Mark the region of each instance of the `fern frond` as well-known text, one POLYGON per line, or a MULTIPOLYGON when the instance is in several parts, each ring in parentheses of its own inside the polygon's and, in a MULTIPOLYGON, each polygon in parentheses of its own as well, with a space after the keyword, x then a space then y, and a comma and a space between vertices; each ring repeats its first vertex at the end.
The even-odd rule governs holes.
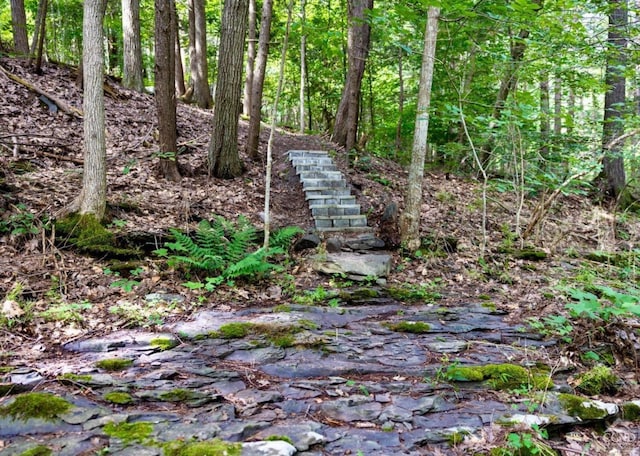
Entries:
POLYGON ((250 245, 255 242, 256 236, 256 231, 254 226, 250 224, 246 218, 239 216, 236 228, 231 234, 229 242, 227 246, 226 256, 228 260, 229 264, 237 263, 247 255, 250 245))
POLYGON ((256 278, 261 276, 268 272, 280 270, 282 269, 280 266, 270 263, 266 259, 263 249, 260 249, 246 256, 237 262, 229 265, 223 274, 227 278, 256 278))
POLYGON ((296 235, 303 233, 302 229, 296 226, 288 226, 280 229, 274 232, 271 237, 270 241, 270 245, 275 247, 279 247, 285 250, 288 250, 292 240, 296 235))

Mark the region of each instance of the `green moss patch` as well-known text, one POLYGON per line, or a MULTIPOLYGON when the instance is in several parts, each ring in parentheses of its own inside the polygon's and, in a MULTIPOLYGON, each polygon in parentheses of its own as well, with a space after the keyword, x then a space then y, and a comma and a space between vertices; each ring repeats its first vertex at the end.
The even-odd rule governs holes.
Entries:
POLYGON ((609 367, 600 365, 595 367, 584 373, 577 376, 578 383, 576 389, 581 392, 588 395, 597 395, 605 393, 614 394, 619 390, 621 384, 620 380, 609 367))
POLYGON ((391 330, 397 332, 402 332, 418 334, 426 333, 430 331, 431 327, 428 323, 417 321, 402 321, 394 323, 388 323, 384 325, 391 330))
POLYGON ((603 408, 599 407, 590 400, 571 394, 559 394, 558 399, 561 405, 570 416, 577 417, 584 421, 595 420, 601 420, 608 417, 609 413, 603 408))
POLYGON ((150 345, 154 347, 158 347, 159 349, 163 351, 171 349, 177 346, 178 342, 174 339, 166 338, 155 338, 150 341, 150 345))
POLYGON ((537 390, 546 390, 554 385, 549 375, 538 369, 528 369, 517 365, 504 363, 506 364, 490 364, 483 366, 469 367, 457 366, 453 366, 447 369, 446 375, 449 380, 456 381, 486 381, 487 385, 494 389, 501 390, 511 390, 525 387, 537 390))
POLYGON ((58 376, 58 380, 67 383, 78 383, 82 384, 91 383, 92 379, 91 375, 81 375, 70 373, 66 373, 58 376))
POLYGON ((34 392, 19 395, 9 404, 0 408, 0 416, 9 416, 16 420, 22 420, 27 421, 28 419, 35 418, 54 422, 57 416, 67 412, 72 408, 72 404, 66 400, 62 398, 49 393, 34 392))
POLYGON ((216 439, 207 441, 187 443, 180 441, 175 441, 169 442, 163 445, 164 455, 167 456, 240 456, 242 452, 242 445, 239 443, 231 443, 216 439))
POLYGON ((292 445, 293 447, 294 443, 293 441, 290 437, 283 435, 271 435, 264 440, 269 441, 283 441, 288 443, 292 445))
POLYGON ((624 420, 633 421, 635 422, 640 421, 640 404, 635 402, 630 402, 622 405, 621 409, 622 411, 622 417, 624 420))
POLYGON ((164 392, 159 395, 159 399, 166 402, 183 402, 191 400, 200 398, 201 396, 197 393, 191 390, 186 389, 182 388, 177 388, 169 391, 164 392))
POLYGON ((20 456, 49 456, 53 454, 52 450, 46 446, 42 445, 38 445, 38 446, 31 448, 20 453, 20 456))
POLYGON ((209 337, 215 337, 227 339, 233 339, 242 338, 253 335, 263 336, 272 344, 279 347, 285 348, 297 345, 297 341, 295 335, 306 330, 318 329, 318 324, 310 320, 303 319, 291 324, 272 324, 245 322, 235 322, 224 324, 216 331, 209 333, 209 337))
POLYGON ((134 398, 128 393, 124 392, 118 392, 114 391, 114 392, 105 393, 104 398, 105 400, 111 403, 121 405, 125 405, 130 404, 134 402, 134 398))
POLYGON ((117 358, 111 358, 107 359, 104 359, 97 362, 95 364, 96 367, 109 371, 119 371, 124 370, 133 365, 133 360, 129 359, 117 358))
POLYGON ((212 337, 218 337, 226 339, 233 339, 246 337, 250 333, 252 328, 253 328, 254 324, 249 322, 233 322, 222 325, 218 330, 211 333, 212 337))
POLYGON ((121 423, 108 423, 103 429, 104 433, 111 437, 119 439, 126 445, 133 443, 137 443, 146 444, 150 443, 150 437, 153 431, 153 423, 141 421, 142 422, 130 423, 123 422, 121 423))

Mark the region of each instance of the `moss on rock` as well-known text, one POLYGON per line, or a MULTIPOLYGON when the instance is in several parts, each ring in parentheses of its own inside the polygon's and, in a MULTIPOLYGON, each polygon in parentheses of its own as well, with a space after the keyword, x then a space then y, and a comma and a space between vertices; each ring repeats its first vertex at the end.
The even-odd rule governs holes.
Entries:
POLYGON ((580 397, 580 396, 569 394, 558 394, 558 400, 568 415, 577 417, 584 421, 595 420, 601 420, 610 416, 607 410, 599 406, 594 401, 580 397))
POLYGON ((624 420, 633 421, 635 422, 640 421, 640 402, 630 402, 623 404, 621 408, 622 412, 622 417, 624 420))
POLYGON ((105 400, 111 403, 121 405, 125 405, 133 403, 134 401, 133 397, 127 392, 122 392, 114 391, 105 394, 104 397, 105 400))
POLYGON ((72 408, 72 404, 66 400, 62 398, 49 393, 35 392, 17 395, 14 400, 9 404, 0 408, 0 416, 9 416, 16 420, 22 420, 27 421, 28 419, 35 418, 53 422, 58 416, 67 412, 72 408))
POLYGON ((95 364, 96 367, 109 371, 119 371, 124 370, 129 367, 133 365, 133 360, 129 359, 119 358, 107 358, 109 359, 104 359, 97 362, 95 364))
POLYGON ((239 443, 226 442, 219 439, 207 440, 209 441, 187 443, 178 440, 169 442, 163 445, 164 455, 167 456, 240 456, 242 452, 242 445, 239 443))
POLYGON ((65 373, 59 376, 58 375, 58 380, 67 383, 78 383, 82 384, 89 383, 93 380, 92 379, 91 375, 81 375, 70 373, 65 373))
POLYGON ((584 373, 577 376, 578 383, 576 389, 585 394, 590 395, 597 395, 605 393, 614 394, 619 390, 620 384, 620 380, 609 367, 601 365, 600 366, 596 366, 584 373))
POLYGON ((454 381, 486 381, 487 385, 498 390, 510 390, 525 387, 537 390, 546 390, 554 385, 549 375, 538 370, 530 370, 521 366, 512 364, 505 363, 503 364, 488 364, 484 366, 473 366, 469 367, 461 366, 453 366, 448 369, 446 373, 448 379, 454 381))
POLYGON ((153 424, 149 422, 141 421, 134 423, 129 423, 125 422, 117 423, 111 422, 105 425, 103 429, 104 432, 111 437, 119 439, 126 445, 133 443, 150 444, 150 437, 153 431, 153 424))
POLYGON ((52 450, 46 446, 42 445, 39 445, 22 452, 19 456, 49 456, 53 454, 52 450))
POLYGON ((199 398, 200 396, 194 391, 182 388, 177 388, 164 392, 159 395, 159 399, 166 402, 183 402, 199 398))
POLYGON ((485 377, 480 367, 451 366, 446 370, 446 376, 449 381, 471 382, 483 381, 485 377))
POLYGON ((431 326, 427 323, 419 321, 402 321, 394 323, 390 323, 384 324, 391 330, 397 332, 402 332, 418 334, 426 333, 431 330, 431 326))
POLYGON ((152 339, 149 344, 153 347, 157 347, 161 350, 163 351, 171 349, 177 346, 178 342, 174 339, 166 338, 167 337, 163 337, 159 338, 152 339))

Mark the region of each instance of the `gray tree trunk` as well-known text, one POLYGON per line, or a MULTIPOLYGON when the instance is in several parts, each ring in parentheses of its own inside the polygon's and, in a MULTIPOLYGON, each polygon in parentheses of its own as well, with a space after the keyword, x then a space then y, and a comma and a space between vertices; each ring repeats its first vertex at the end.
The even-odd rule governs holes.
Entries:
POLYGON ((84 2, 83 23, 83 70, 84 149, 85 147, 82 190, 79 199, 79 214, 93 214, 97 220, 101 220, 104 216, 106 208, 106 161, 105 118, 103 84, 104 71, 103 50, 103 21, 106 4, 106 0, 89 0, 84 2))
POLYGON ((243 166, 239 156, 238 147, 238 120, 241 109, 242 79, 243 67, 244 45, 247 24, 248 6, 248 0, 225 0, 223 9, 219 52, 218 59, 218 79, 216 84, 213 125, 208 157, 210 175, 220 178, 234 178, 240 176, 243 171, 243 166))
POLYGON ((24 0, 11 0, 11 7, 12 25, 14 45, 14 49, 16 53, 26 57, 29 53, 29 48, 26 25, 26 15, 25 11, 24 0))
POLYGON ((185 95, 186 91, 184 76, 184 69, 182 59, 182 53, 180 39, 180 23, 174 1, 174 6, 172 10, 172 22, 175 26, 174 54, 175 60, 175 88, 177 95, 181 97, 185 95))
POLYGON ((209 88, 206 40, 206 27, 205 4, 205 0, 189 0, 190 35, 191 43, 190 48, 191 52, 190 59, 190 66, 193 91, 192 99, 199 107, 207 109, 212 107, 212 100, 209 88))
POLYGON ((181 177, 177 166, 176 109, 174 47, 175 33, 172 18, 173 0, 155 0, 155 97, 157 113, 159 134, 159 162, 160 172, 162 176, 172 181, 179 181, 181 177))
POLYGON ((269 44, 271 25, 273 4, 273 0, 264 0, 263 4, 257 54, 255 65, 251 98, 251 104, 249 124, 247 136, 246 151, 254 161, 260 157, 259 150, 259 141, 261 118, 262 99, 265 75, 269 49, 269 44))
POLYGON ((368 56, 371 30, 369 24, 366 19, 365 12, 373 8, 373 0, 348 0, 348 9, 349 26, 348 33, 348 66, 346 79, 342 94, 341 101, 337 111, 332 138, 332 140, 345 148, 347 152, 353 149, 357 143, 357 137, 359 113, 359 106, 362 81, 368 56))
POLYGON ((251 103, 251 99, 256 53, 256 0, 249 0, 248 27, 248 35, 247 56, 245 72, 245 80, 243 102, 243 115, 248 116, 250 115, 251 103))
POLYGON ((122 0, 122 16, 123 38, 123 58, 124 62, 123 69, 123 86, 141 92, 143 91, 142 62, 141 37, 140 24, 140 4, 139 0, 122 0))
POLYGON ((419 231, 425 158, 427 150, 427 144, 429 121, 429 113, 438 27, 438 21, 440 9, 436 7, 429 7, 424 41, 416 117, 411 163, 408 180, 407 194, 405 200, 405 207, 400 219, 401 242, 406 249, 413 252, 419 248, 421 243, 419 231))

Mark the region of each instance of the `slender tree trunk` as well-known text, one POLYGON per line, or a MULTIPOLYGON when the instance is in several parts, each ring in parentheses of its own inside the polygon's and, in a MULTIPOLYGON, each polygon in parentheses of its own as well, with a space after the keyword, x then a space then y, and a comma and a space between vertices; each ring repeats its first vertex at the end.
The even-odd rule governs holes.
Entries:
POLYGON ((554 126, 553 131, 555 136, 558 137, 561 135, 562 131, 562 79, 557 74, 554 80, 554 126))
POLYGON ((205 0, 189 0, 190 38, 192 39, 190 60, 191 76, 193 91, 192 99, 199 107, 207 109, 212 107, 212 100, 209 87, 206 42, 206 27, 205 4, 205 0))
POLYGON ((159 164, 160 174, 166 179, 177 182, 181 178, 177 164, 176 111, 174 44, 175 36, 174 25, 172 20, 173 0, 155 0, 155 97, 158 121, 159 139, 159 164))
POLYGON ((436 7, 429 7, 425 33, 416 117, 411 166, 409 173, 405 207, 400 219, 401 240, 404 247, 412 253, 420 247, 420 217, 422 201, 422 191, 429 122, 429 113, 438 28, 438 21, 440 9, 436 7))
POLYGON ((548 74, 546 71, 542 71, 540 77, 539 89, 540 91, 540 136, 541 142, 540 153, 545 161, 549 156, 550 124, 550 102, 549 89, 548 74))
POLYGON ((31 48, 29 64, 35 63, 34 68, 36 73, 41 73, 42 59, 43 48, 46 25, 46 19, 48 4, 48 0, 39 0, 38 9, 36 20, 36 28, 33 37, 32 46, 31 48))
POLYGON ((220 178, 234 178, 240 176, 243 171, 243 166, 238 153, 238 119, 241 109, 242 80, 244 45, 247 24, 248 8, 248 0, 225 0, 223 9, 219 52, 218 59, 218 79, 216 84, 213 125, 208 157, 210 175, 220 178))
POLYGON ((348 66, 346 80, 343 90, 340 104, 337 111, 332 138, 333 141, 342 146, 348 151, 352 150, 356 144, 358 126, 359 104, 361 93, 361 86, 369 50, 371 30, 365 12, 373 8, 373 0, 348 0, 348 9, 349 26, 348 33, 348 66))
POLYGON ((622 207, 626 207, 630 202, 630 195, 626 187, 626 178, 623 153, 624 142, 616 139, 624 134, 624 120, 626 96, 626 87, 625 66, 627 62, 627 39, 626 30, 628 22, 627 0, 609 0, 610 11, 607 42, 609 46, 605 76, 607 89, 605 96, 603 134, 603 168, 597 182, 605 196, 615 199, 619 199, 622 207))
POLYGON ((403 66, 403 60, 404 52, 402 48, 398 46, 398 84, 399 88, 398 97, 398 120, 396 126, 395 148, 394 159, 402 149, 402 127, 404 108, 405 96, 403 66))
POLYGON ((80 215, 91 214, 98 220, 103 220, 106 208, 106 160, 105 119, 103 85, 104 72, 103 49, 104 34, 103 29, 103 22, 106 4, 106 0, 89 0, 84 2, 83 23, 83 44, 84 90, 83 94, 84 126, 84 140, 85 146, 83 180, 82 188, 78 203, 80 215))
POLYGON ((25 11, 24 0, 11 0, 11 10, 14 47, 14 51, 22 56, 27 56, 29 53, 29 49, 26 25, 26 15, 25 11))
POLYGON ((301 26, 302 28, 300 46, 300 81, 299 104, 299 115, 300 119, 299 130, 302 135, 305 131, 305 96, 306 74, 306 33, 305 29, 306 23, 306 0, 301 0, 301 26))
POLYGON ((566 120, 566 131, 567 135, 572 135, 575 123, 576 101, 575 97, 575 93, 574 89, 570 86, 569 92, 568 105, 567 103, 568 114, 566 120))
POLYGON ((256 13, 256 0, 249 0, 248 27, 248 35, 247 56, 245 74, 246 72, 245 80, 243 102, 243 116, 250 116, 251 104, 251 99, 255 65, 256 51, 256 13))
POLYGON ((261 118, 262 99, 265 75, 269 49, 269 42, 271 26, 273 4, 273 0, 264 0, 263 5, 257 55, 255 65, 251 98, 251 106, 249 123, 247 137, 246 150, 252 159, 256 160, 260 157, 259 148, 259 141, 261 118))
POLYGON ((175 25, 174 55, 175 59, 175 89, 178 96, 181 97, 185 95, 186 89, 184 75, 184 70, 182 58, 182 53, 180 39, 180 24, 179 17, 177 13, 177 9, 174 1, 174 6, 172 10, 172 21, 175 25))
POLYGON ((142 61, 141 39, 140 22, 140 5, 139 0, 122 0, 123 51, 124 62, 123 69, 123 86, 133 89, 139 92, 143 92, 142 61))

